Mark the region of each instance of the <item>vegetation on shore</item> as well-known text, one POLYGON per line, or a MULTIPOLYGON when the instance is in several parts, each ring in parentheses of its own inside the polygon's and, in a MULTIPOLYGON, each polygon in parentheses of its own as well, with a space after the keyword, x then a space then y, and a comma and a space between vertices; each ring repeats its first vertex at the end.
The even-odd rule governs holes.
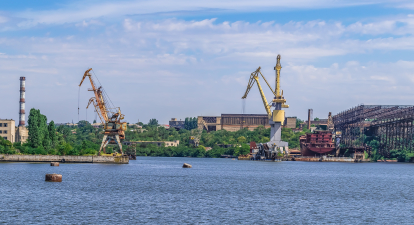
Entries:
MULTIPOLYGON (((151 119, 148 124, 143 124, 143 129, 129 128, 126 132, 126 137, 125 141, 171 141, 180 140, 179 147, 163 146, 159 147, 153 144, 148 144, 144 143, 136 146, 136 152, 138 156, 195 157, 219 157, 222 155, 244 155, 249 153, 249 143, 253 141, 257 143, 264 143, 269 141, 270 132, 270 128, 265 129, 262 125, 250 132, 247 128, 234 132, 223 130, 207 132, 203 131, 200 141, 200 147, 194 148, 189 146, 189 137, 195 135, 196 123, 196 118, 188 118, 185 123, 186 129, 177 130, 174 128, 167 129, 158 126, 158 121, 155 119, 151 119), (207 146, 210 150, 206 151, 207 146)), ((47 117, 41 114, 39 110, 31 109, 28 120, 29 138, 27 143, 22 144, 19 142, 13 143, 0 137, 0 154, 20 154, 63 155, 96 155, 100 147, 101 141, 103 137, 103 129, 93 127, 88 121, 80 121, 77 126, 55 126, 53 120, 47 125, 47 117)), ((291 129, 283 128, 282 133, 282 140, 289 142, 290 148, 295 148, 299 147, 299 136, 306 132, 293 133, 291 129)), ((116 146, 111 146, 106 148, 108 153, 118 150, 116 146)), ((123 146, 124 150, 132 147, 127 146, 123 146)))
MULTIPOLYGON (((173 128, 168 129, 158 126, 158 121, 155 119, 151 119, 148 124, 141 124, 144 128, 140 129, 133 127, 127 128, 125 141, 173 141, 177 140, 180 142, 178 147, 165 146, 157 146, 154 144, 143 143, 136 146, 136 155, 141 156, 189 157, 219 157, 222 155, 231 155, 235 156, 249 154, 249 142, 264 143, 269 141, 270 132, 270 128, 265 129, 262 125, 250 132, 247 128, 234 132, 223 130, 207 132, 203 131, 200 141, 200 146, 196 148, 190 147, 189 142, 190 136, 194 136, 196 132, 194 128, 196 123, 196 118, 186 118, 186 129, 177 130, 173 128), (208 152, 205 148, 209 148, 208 152)), ((41 114, 39 110, 31 109, 29 116, 28 123, 29 135, 28 142, 23 144, 19 142, 13 143, 0 137, 0 154, 8 154, 73 155, 96 155, 100 147, 103 136, 103 129, 93 127, 88 121, 80 121, 77 126, 56 126, 52 120, 47 124, 47 117, 41 114)), ((377 137, 367 136, 364 135, 359 141, 371 147, 371 154, 365 153, 372 161, 386 159, 380 154, 379 149, 380 144, 377 137)), ((299 137, 311 131, 305 129, 301 132, 293 132, 292 129, 282 128, 282 140, 289 142, 289 149, 299 148, 299 137)), ((410 160, 414 155, 409 149, 402 148, 391 150, 388 159, 395 159, 402 162, 410 160)), ((117 146, 110 146, 105 149, 110 153, 117 150, 117 146)), ((127 150, 131 146, 123 146, 123 150, 127 150)), ((302 122, 298 119, 298 123, 302 122)))

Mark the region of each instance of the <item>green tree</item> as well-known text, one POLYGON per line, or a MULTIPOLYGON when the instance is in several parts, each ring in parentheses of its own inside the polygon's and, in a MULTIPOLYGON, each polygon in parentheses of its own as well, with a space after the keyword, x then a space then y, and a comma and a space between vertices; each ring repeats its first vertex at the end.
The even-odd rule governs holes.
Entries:
POLYGON ((150 119, 148 125, 151 126, 158 126, 158 119, 157 121, 154 117, 153 119, 150 119))
POLYGON ((262 137, 261 142, 262 143, 266 143, 270 141, 270 138, 268 137, 262 137))
POLYGON ((55 125, 53 120, 49 123, 48 128, 49 140, 50 138, 52 148, 54 148, 56 146, 57 140, 56 130, 55 125))
POLYGON ((184 129, 189 130, 190 130, 189 123, 189 119, 187 116, 185 119, 184 125, 184 129))
POLYGON ((242 146, 240 148, 239 153, 242 155, 246 155, 250 153, 250 146, 246 144, 242 144, 242 146))
POLYGON ((198 128, 198 119, 195 117, 194 116, 192 123, 192 129, 194 129, 198 128))
POLYGON ((296 120, 296 128, 299 128, 301 123, 305 122, 304 121, 298 118, 296 120))
POLYGON ((246 138, 243 136, 241 136, 237 138, 238 143, 246 143, 246 138))
POLYGON ((29 143, 31 147, 36 148, 40 146, 42 146, 42 133, 40 125, 41 121, 40 114, 40 110, 37 110, 33 108, 30 111, 28 119, 28 128, 29 132, 28 143, 29 143))
MULTIPOLYGON (((49 136, 47 121, 47 117, 45 115, 41 114, 40 115, 40 119, 39 128, 41 133, 41 137, 42 145, 45 149, 50 149, 51 143, 49 136)), ((40 111, 39 112, 40 114, 40 111)))

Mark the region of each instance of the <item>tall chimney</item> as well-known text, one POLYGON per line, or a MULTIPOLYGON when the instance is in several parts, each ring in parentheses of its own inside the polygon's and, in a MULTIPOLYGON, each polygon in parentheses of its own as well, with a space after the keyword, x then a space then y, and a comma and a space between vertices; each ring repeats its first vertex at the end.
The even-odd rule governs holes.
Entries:
POLYGON ((310 129, 311 125, 311 109, 308 109, 308 129, 310 129))
POLYGON ((20 77, 20 103, 19 120, 19 126, 25 126, 25 77, 20 77))

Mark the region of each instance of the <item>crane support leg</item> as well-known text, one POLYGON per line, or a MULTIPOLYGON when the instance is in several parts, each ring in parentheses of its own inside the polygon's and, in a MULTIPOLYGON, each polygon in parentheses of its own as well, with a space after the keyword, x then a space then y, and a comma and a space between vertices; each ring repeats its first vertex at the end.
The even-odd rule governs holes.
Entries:
POLYGON ((103 148, 104 153, 106 154, 106 147, 109 143, 110 141, 109 137, 105 142, 103 148))
POLYGON ((102 141, 101 147, 100 147, 98 155, 99 155, 100 157, 101 153, 102 148, 104 148, 107 144, 108 142, 107 138, 109 136, 105 134, 102 141))
POLYGON ((116 141, 120 149, 120 152, 122 156, 123 154, 122 147, 118 133, 116 136, 115 134, 116 141))

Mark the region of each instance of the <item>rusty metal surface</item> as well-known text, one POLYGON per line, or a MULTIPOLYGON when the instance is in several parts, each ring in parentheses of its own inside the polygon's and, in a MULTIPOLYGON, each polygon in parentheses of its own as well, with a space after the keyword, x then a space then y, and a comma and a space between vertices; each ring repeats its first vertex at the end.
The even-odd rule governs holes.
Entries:
POLYGON ((332 117, 335 131, 341 135, 340 142, 344 147, 364 150, 369 151, 371 149, 366 143, 367 138, 378 141, 379 144, 378 149, 380 155, 387 157, 390 155, 391 150, 406 148, 410 152, 412 152, 414 147, 413 140, 414 131, 413 127, 414 115, 414 105, 360 105, 344 111, 332 117))
POLYGON ((62 175, 60 174, 46 174, 45 179, 45 181, 52 182, 62 182, 62 175))

